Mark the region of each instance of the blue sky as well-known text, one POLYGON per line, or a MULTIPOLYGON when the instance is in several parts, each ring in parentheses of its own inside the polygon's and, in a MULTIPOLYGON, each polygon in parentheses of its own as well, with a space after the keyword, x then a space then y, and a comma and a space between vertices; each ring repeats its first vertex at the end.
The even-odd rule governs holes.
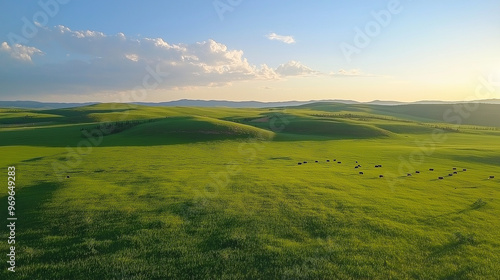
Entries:
MULTIPOLYGON (((98 1, 54 0, 28 1, 0 2, 0 100, 79 101, 166 101, 179 99, 258 100, 265 101, 327 99, 346 99, 369 101, 377 99, 407 101, 436 99, 447 100, 480 99, 474 94, 479 82, 478 77, 500 80, 500 2, 495 0, 465 1, 358 0, 354 1, 259 1, 237 0, 161 1, 98 1)), ((499 98, 498 92, 482 97, 499 98)))

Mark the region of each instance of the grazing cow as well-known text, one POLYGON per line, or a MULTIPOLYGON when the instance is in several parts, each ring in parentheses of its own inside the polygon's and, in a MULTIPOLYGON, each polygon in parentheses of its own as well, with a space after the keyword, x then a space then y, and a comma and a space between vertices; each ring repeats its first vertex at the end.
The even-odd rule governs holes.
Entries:
POLYGON ((448 176, 452 176, 454 175, 450 173, 449 175, 448 173, 448 176))
POLYGON ((379 175, 379 178, 383 178, 385 176, 383 175, 379 175))
POLYGON ((307 161, 302 162, 305 164, 307 164, 307 161))
POLYGON ((438 177, 439 180, 443 180, 445 178, 443 177, 438 177))
POLYGON ((358 164, 358 167, 360 167, 362 166, 358 164))
POLYGON ((373 167, 377 168, 380 166, 376 165, 373 167))
POLYGON ((326 160, 326 162, 330 162, 330 160, 326 160))
POLYGON ((358 169, 358 166, 355 166, 355 169, 358 169))
POLYGON ((360 176, 361 175, 365 174, 363 172, 359 172, 360 176))
POLYGON ((300 163, 299 161, 298 165, 302 165, 301 161, 300 163))
POLYGON ((412 176, 412 174, 408 173, 407 176, 412 176))
POLYGON ((420 174, 420 171, 416 171, 415 173, 420 174))
POLYGON ((496 177, 494 176, 489 176, 490 179, 494 179, 496 177))
POLYGON ((340 160, 339 162, 338 160, 338 164, 341 164, 340 160))
POLYGON ((66 178, 70 178, 69 174, 68 176, 67 174, 66 178))
POLYGON ((358 161, 354 162, 357 163, 358 163, 358 161))
POLYGON ((320 162, 316 160, 315 163, 316 163, 320 162))
POLYGON ((434 171, 434 169, 432 168, 430 168, 429 171, 434 171))
POLYGON ((468 170, 466 169, 465 167, 463 170, 464 172, 468 170))
POLYGON ((454 173, 453 171, 453 174, 457 174, 459 173, 455 171, 454 173))
POLYGON ((333 159, 333 161, 336 161, 336 159, 333 159))
POLYGON ((453 170, 454 170, 458 169, 454 167, 453 170))

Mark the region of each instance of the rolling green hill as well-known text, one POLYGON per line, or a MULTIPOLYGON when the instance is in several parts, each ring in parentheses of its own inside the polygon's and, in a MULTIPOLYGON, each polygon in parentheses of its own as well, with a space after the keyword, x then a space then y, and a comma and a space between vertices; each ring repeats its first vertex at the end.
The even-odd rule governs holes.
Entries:
POLYGON ((313 103, 296 107, 326 112, 347 112, 372 114, 408 120, 423 122, 431 122, 486 126, 500 127, 500 104, 482 104, 478 103, 470 104, 466 103, 458 104, 423 104, 393 105, 389 106, 379 105, 357 104, 323 103, 313 103))
POLYGON ((247 125, 206 117, 169 117, 169 118, 149 123, 142 124, 120 133, 109 137, 105 140, 112 145, 119 143, 126 145, 152 145, 180 143, 190 143, 194 142, 246 138, 254 138, 266 140, 272 139, 275 135, 272 131, 261 129, 247 125))
MULTIPOLYGON (((456 126, 439 119, 437 112, 407 112, 395 106, 316 104, 285 108, 247 109, 219 108, 157 107, 122 104, 99 104, 77 108, 33 111, 7 109, 0 112, 0 169, 16 166, 15 210, 16 214, 16 279, 443 279, 495 279, 500 268, 500 201, 500 161, 499 130, 482 117, 498 114, 492 110, 469 118, 485 124, 456 126)), ((1 270, 0 279, 13 279, 7 270, 1 270)), ((9 252, 8 242, 0 242, 0 251, 9 252)), ((4 190, 0 198, 7 207, 7 194, 4 190)), ((7 220, 7 211, 0 211, 0 219, 7 220)))

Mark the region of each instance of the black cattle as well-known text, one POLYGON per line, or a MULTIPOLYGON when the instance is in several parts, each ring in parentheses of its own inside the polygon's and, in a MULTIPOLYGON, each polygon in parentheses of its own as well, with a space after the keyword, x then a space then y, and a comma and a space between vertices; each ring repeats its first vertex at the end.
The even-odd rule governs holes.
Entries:
POLYGON ((330 160, 326 160, 326 162, 330 162, 330 160))
POLYGON ((434 171, 434 169, 432 168, 430 168, 429 171, 434 171))
POLYGON ((453 170, 456 170, 458 168, 453 168, 453 170))
POLYGON ((358 163, 358 161, 354 162, 357 163, 358 163))
POLYGON ((302 165, 301 161, 300 163, 299 161, 298 165, 302 165))
POLYGON ((464 172, 468 170, 464 168, 463 170, 464 172))
POLYGON ((361 175, 365 174, 363 172, 359 172, 360 176, 361 175))
POLYGON ((443 180, 445 178, 443 177, 438 177, 439 180, 443 180))
POLYGON ((333 159, 333 161, 336 161, 336 159, 333 159))
POLYGON ((360 167, 356 166, 355 165, 355 169, 358 169, 360 167))
POLYGON ((489 176, 490 179, 494 179, 496 177, 494 176, 489 176))
POLYGON ((407 176, 412 176, 412 174, 408 173, 407 176))
POLYGON ((315 163, 316 163, 320 162, 316 160, 315 163))
POLYGON ((454 173, 453 171, 453 174, 457 174, 459 173, 455 171, 454 173))
POLYGON ((454 175, 450 173, 449 175, 448 173, 448 176, 452 176, 454 175))
POLYGON ((338 164, 341 164, 340 160, 339 162, 338 160, 338 164))
POLYGON ((383 178, 385 176, 383 175, 379 175, 379 178, 383 178))
POLYGON ((67 174, 66 178, 70 178, 69 174, 68 176, 67 174))
POLYGON ((420 174, 420 171, 416 171, 415 173, 420 174))
POLYGON ((307 164, 307 161, 302 162, 305 164, 307 164))

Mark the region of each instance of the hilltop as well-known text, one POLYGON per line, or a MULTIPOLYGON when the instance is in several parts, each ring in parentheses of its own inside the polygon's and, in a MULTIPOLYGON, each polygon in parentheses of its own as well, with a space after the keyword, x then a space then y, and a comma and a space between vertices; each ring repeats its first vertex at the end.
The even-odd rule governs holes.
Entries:
MULTIPOLYGON (((330 103, 355 104, 382 105, 389 105, 428 104, 455 104, 470 103, 493 104, 500 104, 500 99, 494 99, 467 101, 449 101, 429 100, 412 102, 408 102, 376 100, 368 102, 362 102, 351 100, 341 100, 337 99, 325 100, 291 101, 268 102, 254 101, 239 101, 217 100, 197 100, 181 99, 181 100, 162 102, 132 102, 131 104, 150 106, 157 106, 161 107, 165 106, 170 107, 174 106, 193 107, 220 107, 243 108, 257 108, 280 107, 287 107, 304 105, 314 103, 330 103)), ((37 109, 57 109, 78 107, 101 103, 99 102, 71 103, 43 102, 32 101, 0 101, 0 108, 14 108, 37 109)))
POLYGON ((85 131, 100 130, 110 130, 104 136, 108 139, 105 145, 159 145, 166 144, 254 137, 278 141, 391 138, 398 137, 402 134, 430 133, 435 129, 451 132, 466 132, 485 131, 496 132, 500 126, 500 105, 482 104, 478 110, 469 113, 468 118, 460 118, 460 127, 455 121, 461 116, 454 113, 453 109, 460 105, 427 104, 399 105, 349 104, 330 102, 319 102, 299 106, 266 108, 251 108, 159 107, 132 104, 104 103, 71 108, 42 110, 28 109, 0 109, 0 129, 4 130, 0 145, 30 145, 65 146, 82 138, 85 131), (54 140, 53 135, 59 135, 54 140), (445 115, 449 110, 450 116, 445 115), (35 129, 25 129, 31 127, 35 129))
MULTIPOLYGON (((0 165, 5 171, 9 165, 16 168, 16 215, 24 218, 17 236, 22 243, 15 255, 26 256, 19 266, 20 279, 72 279, 76 274, 95 279, 127 278, 142 279, 184 279, 194 274, 213 279, 274 279, 278 278, 303 279, 491 279, 499 270, 499 191, 499 105, 483 104, 460 121, 476 125, 456 125, 451 117, 462 116, 453 110, 464 104, 437 104, 383 105, 318 102, 296 106, 263 108, 164 107, 113 103, 95 104, 71 108, 37 110, 13 108, 0 109, 0 165), (449 109, 452 113, 448 122, 442 117, 449 109)), ((0 250, 8 252, 9 244, 0 243, 0 250)), ((7 280, 9 271, 3 270, 0 277, 7 280)), ((0 218, 6 220, 8 212, 2 211, 0 218)), ((0 197, 6 201, 8 193, 0 197)))

